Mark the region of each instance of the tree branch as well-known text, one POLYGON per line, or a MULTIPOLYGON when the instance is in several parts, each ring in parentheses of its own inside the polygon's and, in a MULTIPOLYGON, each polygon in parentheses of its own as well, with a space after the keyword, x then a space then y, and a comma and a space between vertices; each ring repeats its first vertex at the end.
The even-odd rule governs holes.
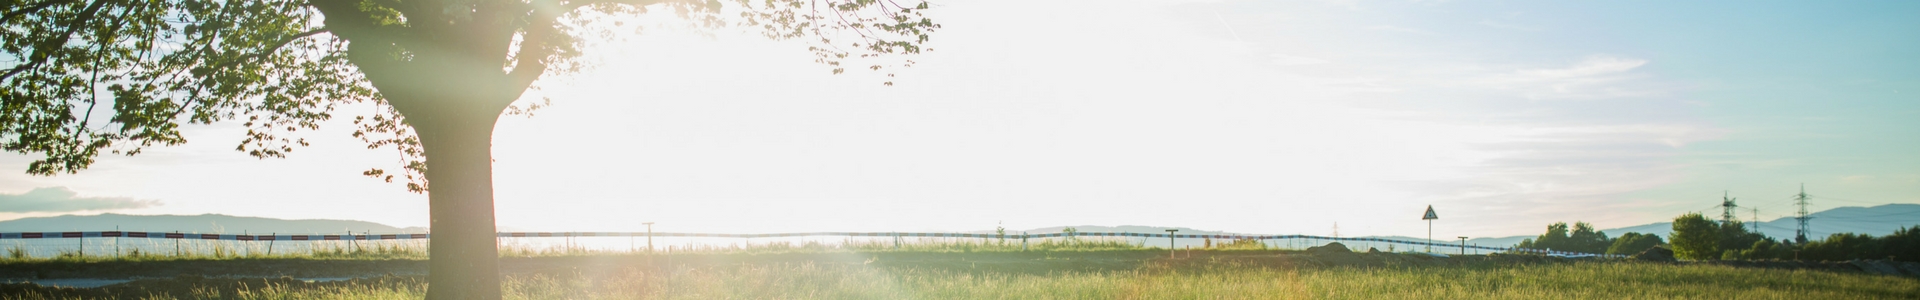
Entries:
POLYGON ((517 91, 523 91, 527 88, 542 75, 548 66, 546 60, 555 54, 552 46, 546 43, 558 34, 555 24, 556 19, 567 11, 552 11, 535 8, 527 24, 518 49, 514 55, 516 62, 513 70, 507 74, 510 81, 508 88, 517 91))
MULTIPOLYGON (((93 20, 95 15, 108 1, 95 1, 87 7, 73 20, 65 25, 66 29, 62 34, 57 37, 56 41, 46 44, 54 47, 63 47, 75 32, 82 28, 84 24, 93 20)), ((30 57, 30 61, 11 69, 6 74, 0 74, 0 81, 3 81, 19 73, 37 66, 47 61, 51 57, 48 55, 39 55, 47 49, 36 49, 34 57, 30 57)))
POLYGON ((220 64, 212 67, 212 69, 222 69, 270 55, 278 50, 296 40, 315 35, 330 32, 327 28, 323 27, 291 36, 281 41, 275 45, 257 53, 249 54, 238 59, 220 64))
POLYGON ((4 22, 18 16, 38 11, 57 4, 73 2, 73 0, 49 0, 31 6, 22 8, 7 12, 2 16, 0 16, 0 22, 4 22))
POLYGON ((37 61, 24 64, 22 64, 10 69, 6 72, 4 74, 0 74, 0 82, 15 75, 39 64, 37 61))

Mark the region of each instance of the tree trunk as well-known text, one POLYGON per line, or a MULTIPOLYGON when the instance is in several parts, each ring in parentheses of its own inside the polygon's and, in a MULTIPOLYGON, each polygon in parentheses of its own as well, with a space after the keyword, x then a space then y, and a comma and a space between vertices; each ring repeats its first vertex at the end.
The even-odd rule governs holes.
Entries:
POLYGON ((428 179, 432 237, 430 241, 429 282, 427 299, 501 299, 492 179, 491 135, 501 110, 485 105, 439 105, 428 109, 401 112, 416 131, 424 148, 427 167, 425 175, 428 179))

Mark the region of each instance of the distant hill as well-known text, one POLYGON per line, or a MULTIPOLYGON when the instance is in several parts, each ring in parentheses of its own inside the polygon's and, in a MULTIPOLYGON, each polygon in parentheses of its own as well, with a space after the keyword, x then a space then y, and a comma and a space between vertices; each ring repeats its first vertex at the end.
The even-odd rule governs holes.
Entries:
POLYGON ((313 219, 291 220, 257 217, 246 217, 214 214, 192 215, 129 215, 108 213, 97 215, 73 215, 27 218, 5 221, 0 221, 0 232, 105 231, 115 230, 116 226, 123 231, 223 233, 236 234, 241 232, 260 234, 299 234, 361 232, 382 233, 426 233, 427 229, 418 227, 398 228, 368 221, 313 219))
MULTIPOLYGON (((1888 204, 1870 207, 1840 207, 1810 214, 1810 239, 1822 239, 1834 233, 1848 232, 1875 235, 1887 235, 1899 228, 1920 225, 1920 204, 1888 204)), ((1229 232, 1200 230, 1182 227, 1165 227, 1126 225, 1120 226, 1087 226, 1070 226, 1084 232, 1165 233, 1165 229, 1180 229, 1179 234, 1235 234, 1229 232)), ((1762 222, 1759 226, 1760 232, 1775 239, 1793 239, 1798 224, 1795 219, 1788 217, 1762 222)), ((1613 238, 1629 232, 1660 235, 1664 240, 1671 231, 1671 221, 1600 230, 1613 238)), ((1536 235, 1528 235, 1469 239, 1466 243, 1474 245, 1503 247, 1516 245, 1524 239, 1533 239, 1536 235)), ((1029 229, 1024 232, 1037 234, 1059 232, 1068 226, 1057 226, 1029 229)), ((1385 236, 1365 236, 1368 237, 1420 241, 1423 237, 1385 236)), ((1201 240, 1180 240, 1176 246, 1201 245, 1201 240)), ((1438 242, 1457 242, 1457 239, 1437 239, 1438 242)), ((1147 241, 1153 245, 1164 245, 1165 241, 1147 241)), ((1009 229, 1009 233, 1023 232, 1009 229)))
MULTIPOLYGON (((1893 233, 1896 229, 1920 225, 1920 204, 1887 204, 1871 207, 1840 207, 1809 214, 1809 239, 1818 240, 1835 233, 1859 233, 1879 236, 1893 233)), ((1798 226, 1797 220, 1790 217, 1783 217, 1768 221, 1760 222, 1758 231, 1767 236, 1784 240, 1790 240, 1795 237, 1798 226)), ((1629 232, 1660 235, 1664 240, 1671 232, 1671 222, 1659 222, 1649 224, 1607 229, 1601 229, 1610 237, 1616 237, 1629 232)), ((1513 245, 1524 239, 1536 237, 1536 235, 1469 240, 1484 245, 1513 245)), ((1708 218, 1717 220, 1717 215, 1708 218)))

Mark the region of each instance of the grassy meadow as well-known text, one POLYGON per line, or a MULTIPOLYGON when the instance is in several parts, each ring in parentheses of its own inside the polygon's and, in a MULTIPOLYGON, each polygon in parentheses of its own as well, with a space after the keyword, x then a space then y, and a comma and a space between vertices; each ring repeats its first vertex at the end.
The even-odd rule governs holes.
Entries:
MULTIPOLYGON (((1493 267, 1283 269, 1225 264, 1180 268, 1148 267, 1119 272, 983 273, 895 266, 882 267, 805 263, 752 264, 709 266, 657 271, 634 269, 598 273, 522 274, 506 276, 506 293, 510 299, 999 299, 1410 299, 1415 298, 1594 299, 1698 298, 1703 299, 1910 299, 1920 294, 1920 284, 1909 278, 1796 270, 1745 269, 1723 266, 1601 262, 1493 267)), ((153 294, 147 299, 417 299, 423 297, 425 284, 419 277, 325 285, 265 283, 250 287, 196 288, 184 294, 153 294)), ((40 294, 12 294, 7 299, 78 299, 40 294)))
MULTIPOLYGON (((1500 260, 1493 256, 1459 256, 1446 263, 1417 254, 1369 254, 1387 263, 1350 265, 1332 264, 1304 252, 1240 244, 1218 249, 1183 251, 1180 258, 1168 258, 1168 251, 1115 241, 1035 242, 1022 252, 1017 244, 956 241, 902 244, 897 249, 891 243, 787 244, 679 249, 673 255, 593 252, 564 249, 507 249, 502 257, 506 292, 510 299, 1233 299, 1354 299, 1467 298, 1544 299, 1572 298, 1831 299, 1910 299, 1920 297, 1920 280, 1906 277, 1812 270, 1749 268, 1710 264, 1671 264, 1597 260, 1500 260)), ((426 286, 422 276, 390 275, 341 281, 310 282, 289 278, 212 278, 192 276, 140 280, 96 289, 0 288, 0 299, 419 299, 426 286)), ((269 258, 224 258, 228 261, 273 261, 269 258)), ((113 266, 112 259, 81 263, 113 266)), ((329 259, 352 262, 351 254, 329 259)))

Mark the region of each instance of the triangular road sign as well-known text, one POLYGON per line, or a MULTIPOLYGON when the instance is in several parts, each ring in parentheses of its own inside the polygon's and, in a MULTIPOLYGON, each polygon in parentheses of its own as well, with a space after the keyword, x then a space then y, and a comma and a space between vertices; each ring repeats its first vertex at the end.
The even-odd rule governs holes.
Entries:
POLYGON ((1424 215, 1422 219, 1425 220, 1429 220, 1438 219, 1437 215, 1430 204, 1426 210, 1424 215))

